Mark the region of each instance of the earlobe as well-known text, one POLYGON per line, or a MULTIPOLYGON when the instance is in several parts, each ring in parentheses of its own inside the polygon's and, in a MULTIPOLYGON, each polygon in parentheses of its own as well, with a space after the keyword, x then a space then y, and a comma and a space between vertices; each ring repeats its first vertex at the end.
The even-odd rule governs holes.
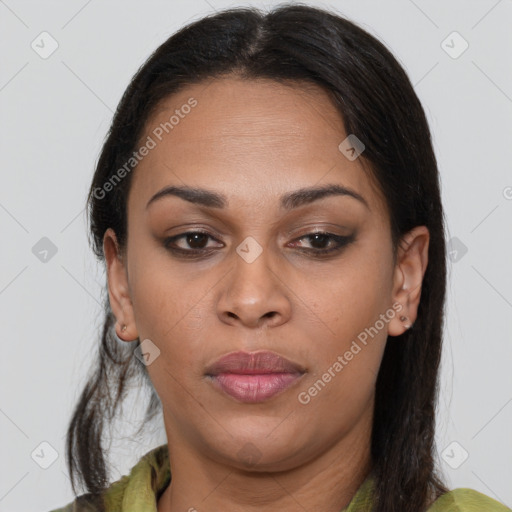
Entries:
POLYGON ((395 267, 393 285, 393 301, 401 306, 397 308, 397 314, 389 324, 388 334, 392 336, 398 336, 413 326, 416 320, 421 294, 423 279, 428 263, 429 232, 427 226, 417 226, 403 236, 397 252, 397 259, 395 267))
POLYGON ((120 250, 115 233, 110 227, 105 233, 103 239, 103 248, 105 257, 109 298, 111 309, 117 321, 115 327, 117 336, 124 341, 132 341, 138 337, 134 319, 133 307, 129 291, 128 281, 125 262, 120 250))

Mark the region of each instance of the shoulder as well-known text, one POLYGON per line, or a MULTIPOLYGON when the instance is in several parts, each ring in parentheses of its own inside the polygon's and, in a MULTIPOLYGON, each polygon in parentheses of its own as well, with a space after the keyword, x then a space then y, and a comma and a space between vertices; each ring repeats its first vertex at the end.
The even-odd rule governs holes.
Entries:
POLYGON ((87 493, 76 497, 75 500, 60 508, 54 509, 48 512, 98 512, 104 509, 103 507, 98 505, 96 501, 93 499, 91 494, 87 493))
POLYGON ((458 488, 444 494, 436 500, 428 510, 428 512, 511 512, 512 510, 506 506, 492 498, 475 490, 467 488, 458 488))
POLYGON ((105 508, 103 504, 103 496, 98 496, 94 497, 91 493, 86 493, 76 497, 74 500, 63 507, 57 508, 53 510, 50 510, 50 512, 104 512, 105 508))
POLYGON ((163 444, 146 452, 132 468, 128 475, 124 475, 118 480, 112 483, 99 495, 94 496, 89 493, 83 494, 75 498, 75 500, 60 508, 54 509, 49 512, 120 512, 124 501, 131 503, 134 511, 153 510, 152 505, 154 501, 170 482, 170 471, 167 444, 163 444))

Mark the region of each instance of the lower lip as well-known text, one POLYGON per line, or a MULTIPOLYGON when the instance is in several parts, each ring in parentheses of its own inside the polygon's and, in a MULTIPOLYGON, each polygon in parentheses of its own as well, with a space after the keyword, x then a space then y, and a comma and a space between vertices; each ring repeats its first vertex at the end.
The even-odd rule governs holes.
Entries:
POLYGON ((304 374, 294 373, 279 373, 250 375, 246 374, 241 374, 223 373, 211 377, 213 385, 232 397, 246 403, 254 403, 261 402, 270 398, 286 389, 299 379, 304 374))

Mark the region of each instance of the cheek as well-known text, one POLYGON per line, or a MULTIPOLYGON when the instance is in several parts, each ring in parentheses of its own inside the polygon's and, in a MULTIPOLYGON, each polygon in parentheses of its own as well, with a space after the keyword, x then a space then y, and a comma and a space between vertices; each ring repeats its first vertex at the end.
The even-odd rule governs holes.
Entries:
POLYGON ((199 394, 202 375, 200 371, 203 367, 201 360, 204 349, 205 332, 207 332, 205 312, 207 290, 203 281, 194 283, 192 279, 185 279, 183 272, 171 271, 163 265, 158 265, 158 258, 147 257, 148 264, 141 265, 134 274, 132 282, 132 291, 135 320, 140 340, 149 339, 160 350, 159 355, 147 368, 151 380, 161 400, 165 402, 170 411, 194 406, 193 396, 199 394))
POLYGON ((140 340, 149 339, 161 352, 156 364, 148 367, 149 374, 158 386, 158 378, 164 378, 162 385, 166 388, 174 385, 172 376, 181 382, 197 383, 200 379, 201 358, 205 356, 205 345, 212 330, 211 326, 215 318, 213 313, 212 292, 218 279, 212 273, 184 270, 184 265, 176 265, 161 249, 149 248, 143 249, 134 250, 130 260, 132 267, 130 277, 130 284, 135 320, 140 340))
POLYGON ((347 260, 338 274, 324 279, 309 280, 303 290, 308 290, 310 303, 318 321, 305 321, 301 329, 309 343, 309 359, 315 363, 307 380, 297 393, 297 402, 310 417, 325 416, 327 409, 332 425, 353 425, 370 406, 375 389, 375 384, 387 339, 387 323, 381 320, 380 315, 387 312, 389 301, 389 266, 374 261, 373 257, 366 258, 362 256, 353 258, 358 262, 352 263, 347 260))
POLYGON ((304 293, 309 290, 310 304, 314 306, 315 316, 323 321, 318 322, 305 321, 301 329, 310 343, 309 354, 310 360, 315 361, 311 374, 299 391, 303 392, 301 406, 307 402, 308 413, 321 414, 335 402, 344 406, 331 411, 333 421, 354 421, 368 405, 374 393, 374 388, 386 343, 389 322, 382 321, 380 315, 385 314, 388 309, 391 290, 391 260, 369 250, 356 250, 352 256, 340 261, 339 272, 330 272, 329 276, 316 276, 304 285, 304 293))
POLYGON ((340 342, 350 343, 360 332, 374 324, 380 314, 385 312, 389 304, 391 289, 390 285, 392 273, 389 265, 382 261, 382 254, 380 260, 372 255, 360 250, 354 252, 349 258, 340 260, 338 267, 333 266, 324 274, 308 275, 301 284, 301 290, 297 294, 306 297, 304 303, 317 319, 327 337, 338 349, 340 342))
MULTIPOLYGON (((136 323, 140 338, 145 337, 163 342, 162 336, 171 336, 187 313, 193 307, 196 291, 191 281, 186 279, 182 267, 172 263, 164 248, 158 246, 158 242, 141 236, 138 243, 133 242, 132 246, 128 246, 128 270, 130 285, 130 290, 136 323)), ((138 236, 133 236, 132 240, 136 240, 138 236)))

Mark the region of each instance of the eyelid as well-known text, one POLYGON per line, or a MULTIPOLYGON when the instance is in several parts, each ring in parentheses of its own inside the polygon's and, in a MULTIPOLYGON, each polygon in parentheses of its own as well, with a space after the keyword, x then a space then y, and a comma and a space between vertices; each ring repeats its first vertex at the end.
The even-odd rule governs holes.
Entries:
POLYGON ((285 237, 289 238, 290 237, 303 236, 308 234, 317 233, 330 233, 339 236, 349 236, 354 230, 346 226, 329 223, 325 224, 319 223, 311 223, 313 224, 305 225, 301 224, 288 230, 284 233, 285 237), (301 234, 303 231, 304 235, 301 234))
MULTIPOLYGON (((304 248, 298 247, 297 250, 313 258, 326 258, 340 254, 348 246, 356 240, 356 235, 354 231, 349 235, 340 235, 324 230, 318 229, 308 231, 303 234, 293 238, 291 242, 297 242, 301 240, 318 234, 327 236, 331 244, 334 243, 334 247, 326 249, 304 248)), ((171 242, 175 243, 188 235, 200 234, 204 235, 209 239, 222 244, 218 239, 206 230, 196 229, 193 228, 164 239, 163 246, 177 258, 184 259, 182 258, 199 259, 203 256, 206 258, 216 252, 216 248, 185 249, 180 247, 172 247, 171 242)))

